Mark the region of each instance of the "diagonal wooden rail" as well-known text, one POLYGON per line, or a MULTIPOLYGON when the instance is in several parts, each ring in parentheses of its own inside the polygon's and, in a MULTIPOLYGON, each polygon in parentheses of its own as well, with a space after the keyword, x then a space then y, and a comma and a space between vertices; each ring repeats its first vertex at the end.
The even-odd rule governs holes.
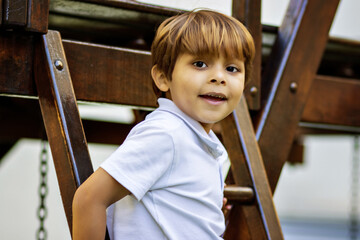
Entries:
POLYGON ((323 0, 291 0, 286 15, 280 29, 270 57, 262 78, 264 91, 263 98, 263 108, 255 118, 256 136, 262 153, 265 166, 272 191, 274 192, 283 166, 288 156, 302 112, 311 88, 312 83, 317 71, 328 37, 329 30, 338 6, 339 0, 331 0, 327 1, 323 0))
POLYGON ((72 230, 72 199, 77 187, 89 177, 93 171, 86 140, 77 106, 76 98, 74 92, 65 54, 62 45, 60 34, 57 32, 50 31, 45 35, 41 36, 41 38, 36 49, 35 78, 41 111, 56 170, 64 207, 68 222, 70 231, 72 230))
POLYGON ((240 102, 232 115, 222 121, 222 137, 225 145, 228 151, 231 162, 232 175, 236 184, 250 186, 254 189, 255 197, 255 202, 250 205, 244 205, 234 204, 233 208, 238 214, 229 216, 229 224, 225 236, 226 239, 283 239, 283 235, 281 229, 278 217, 275 209, 269 184, 267 178, 261 155, 256 139, 246 101, 243 96, 240 102), (247 229, 243 227, 246 222, 247 229))

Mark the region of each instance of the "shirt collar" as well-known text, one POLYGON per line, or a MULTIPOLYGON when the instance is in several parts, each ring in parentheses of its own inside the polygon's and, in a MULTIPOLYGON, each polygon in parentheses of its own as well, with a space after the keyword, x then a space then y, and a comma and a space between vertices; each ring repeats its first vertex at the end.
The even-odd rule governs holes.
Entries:
POLYGON ((175 115, 184 121, 206 145, 210 153, 216 158, 222 156, 227 158, 227 154, 225 149, 212 130, 208 134, 200 123, 189 116, 179 109, 174 102, 168 99, 164 98, 159 98, 158 100, 159 106, 158 111, 164 111, 169 112, 175 115))

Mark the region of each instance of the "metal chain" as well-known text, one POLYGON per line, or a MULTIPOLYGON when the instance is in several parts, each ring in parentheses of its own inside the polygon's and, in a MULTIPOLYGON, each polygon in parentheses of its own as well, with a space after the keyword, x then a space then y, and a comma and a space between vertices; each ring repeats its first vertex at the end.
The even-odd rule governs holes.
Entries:
POLYGON ((37 210, 37 214, 40 224, 36 234, 36 239, 39 240, 46 240, 47 238, 47 232, 44 225, 46 217, 47 217, 47 209, 45 204, 45 200, 48 193, 47 179, 48 167, 48 157, 47 142, 43 140, 41 143, 42 143, 42 149, 40 155, 40 184, 38 190, 39 195, 40 199, 40 204, 37 210))
POLYGON ((359 170, 360 164, 360 159, 359 136, 355 136, 354 138, 353 153, 352 170, 351 179, 352 177, 351 186, 351 203, 350 222, 350 226, 349 230, 350 238, 352 240, 357 240, 360 235, 359 234, 359 214, 358 210, 359 204, 359 189, 360 185, 359 182, 360 168, 359 170))

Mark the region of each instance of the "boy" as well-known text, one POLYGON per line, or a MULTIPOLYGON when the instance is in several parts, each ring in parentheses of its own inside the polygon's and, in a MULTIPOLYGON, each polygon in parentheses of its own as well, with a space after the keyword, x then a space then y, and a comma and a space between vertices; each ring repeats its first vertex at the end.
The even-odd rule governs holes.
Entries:
POLYGON ((233 18, 209 10, 201 10, 172 17, 162 23, 157 31, 152 47, 153 66, 151 71, 156 95, 166 97, 157 99, 160 107, 150 114, 130 132, 126 140, 76 192, 73 203, 73 239, 104 239, 106 220, 111 239, 183 239, 220 239, 225 228, 222 210, 224 179, 221 169, 222 164, 227 158, 226 150, 211 129, 214 124, 229 115, 238 103, 243 91, 245 80, 250 74, 251 62, 255 52, 252 38, 244 26, 233 18), (106 218, 106 210, 109 206, 108 213, 106 218))

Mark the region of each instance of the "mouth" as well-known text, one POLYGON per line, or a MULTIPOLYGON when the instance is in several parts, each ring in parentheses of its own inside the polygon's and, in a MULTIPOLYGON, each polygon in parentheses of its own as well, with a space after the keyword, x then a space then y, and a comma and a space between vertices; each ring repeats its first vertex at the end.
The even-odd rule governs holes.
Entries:
POLYGON ((226 101, 227 99, 227 98, 224 94, 220 93, 208 93, 204 94, 198 96, 207 100, 216 101, 226 101))

